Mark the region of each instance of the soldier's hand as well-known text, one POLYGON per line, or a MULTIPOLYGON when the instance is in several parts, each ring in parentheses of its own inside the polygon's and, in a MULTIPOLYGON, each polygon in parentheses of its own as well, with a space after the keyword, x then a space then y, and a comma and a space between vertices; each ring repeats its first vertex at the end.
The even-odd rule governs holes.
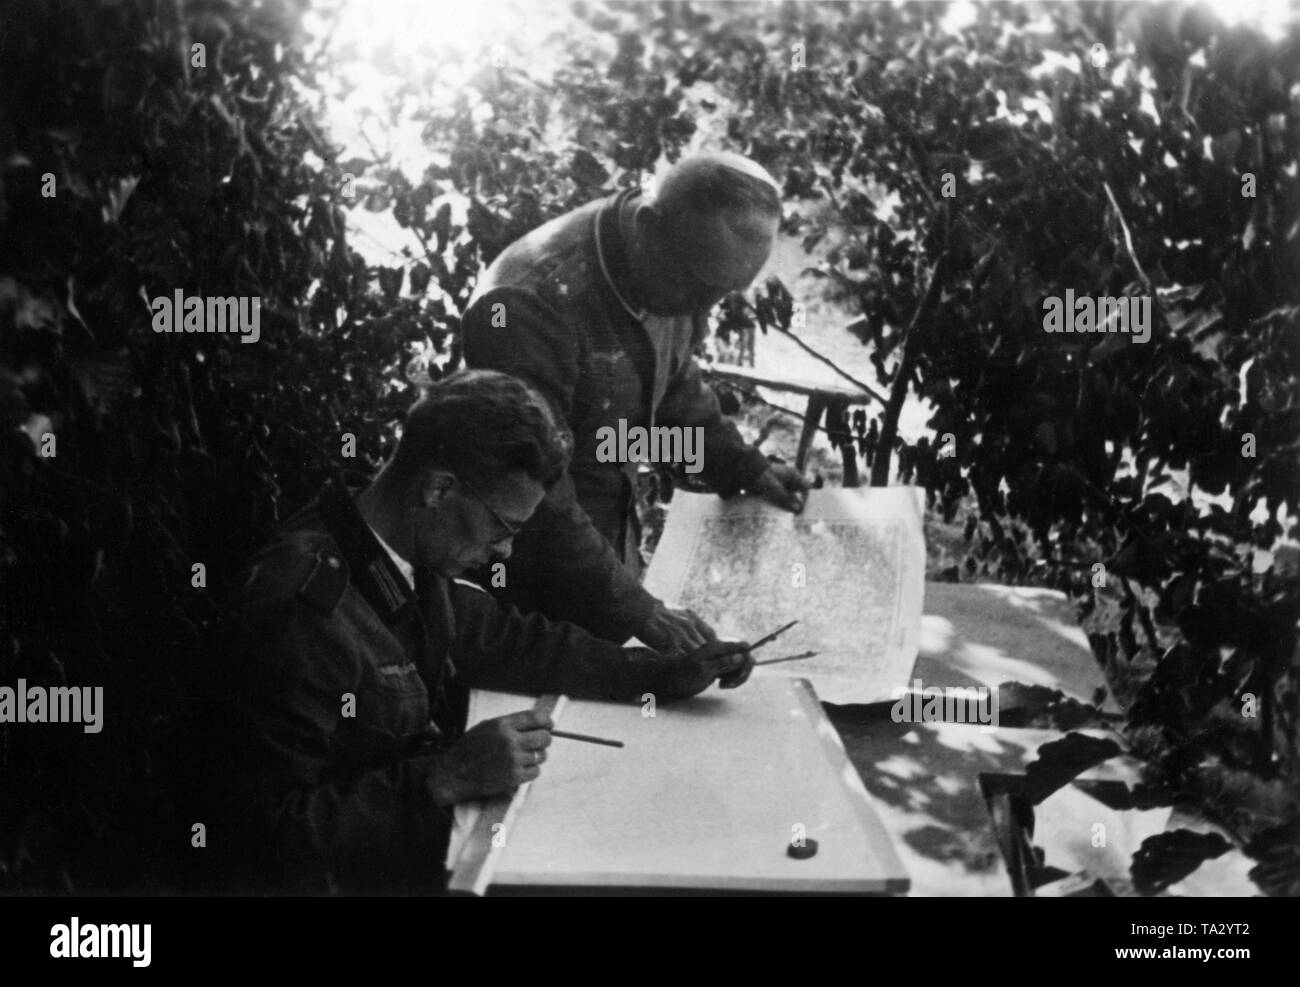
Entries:
POLYGON ((716 640, 716 635, 712 628, 693 611, 670 608, 659 602, 637 637, 649 647, 663 655, 670 657, 686 656, 707 644, 716 640))
POLYGON ((673 698, 685 698, 703 691, 716 679, 721 679, 720 685, 724 688, 735 688, 747 681, 754 667, 754 661, 749 652, 750 645, 746 642, 724 641, 713 640, 685 657, 670 661, 671 669, 669 676, 668 691, 673 698))
POLYGON ((810 485, 798 470, 791 466, 783 464, 773 464, 750 485, 749 491, 784 509, 797 513, 802 511, 810 485))
POLYGON ((546 749, 553 740, 549 730, 553 724, 549 715, 529 710, 482 722, 466 732, 458 741, 438 756, 431 781, 435 800, 444 805, 510 793, 524 783, 536 779, 540 773, 540 765, 546 758, 546 749))

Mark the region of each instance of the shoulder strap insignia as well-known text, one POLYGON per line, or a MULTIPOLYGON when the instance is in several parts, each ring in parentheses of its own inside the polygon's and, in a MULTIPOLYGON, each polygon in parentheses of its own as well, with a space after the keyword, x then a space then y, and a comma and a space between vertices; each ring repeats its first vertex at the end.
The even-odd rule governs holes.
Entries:
POLYGON ((347 566, 340 554, 327 548, 316 553, 311 570, 297 591, 297 596, 318 611, 326 615, 332 614, 349 583, 349 575, 347 566))
POLYGON ((589 261, 583 254, 577 253, 557 265, 541 282, 538 288, 538 293, 544 300, 557 307, 565 307, 575 302, 589 289, 591 281, 589 261))

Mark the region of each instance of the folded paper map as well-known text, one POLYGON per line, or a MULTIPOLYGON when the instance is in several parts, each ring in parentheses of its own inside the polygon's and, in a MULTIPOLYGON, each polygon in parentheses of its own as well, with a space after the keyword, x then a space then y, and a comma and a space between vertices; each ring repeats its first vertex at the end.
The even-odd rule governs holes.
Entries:
POLYGON ((894 689, 907 686, 917 656, 924 589, 923 492, 915 487, 817 489, 809 493, 804 511, 796 516, 750 496, 726 500, 715 496, 678 492, 672 501, 665 528, 645 580, 647 589, 671 605, 692 609, 712 625, 720 637, 754 641, 793 619, 800 622, 754 655, 758 661, 813 650, 816 657, 759 668, 755 674, 810 678, 821 700, 836 703, 865 703, 889 700, 894 689))

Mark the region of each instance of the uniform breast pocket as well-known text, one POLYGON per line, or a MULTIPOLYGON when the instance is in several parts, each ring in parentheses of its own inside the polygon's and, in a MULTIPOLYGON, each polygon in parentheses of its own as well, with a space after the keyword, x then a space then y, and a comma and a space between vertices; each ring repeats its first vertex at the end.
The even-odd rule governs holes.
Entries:
POLYGON ((405 737, 425 730, 429 721, 429 711, 427 689, 414 663, 380 665, 374 666, 373 718, 367 718, 368 726, 395 737, 405 737))

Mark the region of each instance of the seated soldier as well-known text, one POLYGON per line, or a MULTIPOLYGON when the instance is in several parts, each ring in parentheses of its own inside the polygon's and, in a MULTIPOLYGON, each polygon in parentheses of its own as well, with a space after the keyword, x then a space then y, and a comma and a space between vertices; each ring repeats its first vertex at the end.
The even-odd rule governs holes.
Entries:
POLYGON ((519 380, 493 371, 464 371, 435 384, 410 411, 399 446, 375 480, 355 497, 335 482, 315 504, 286 523, 278 539, 259 555, 230 605, 203 678, 212 701, 201 719, 206 751, 204 812, 209 862, 226 878, 225 891, 414 892, 440 889, 454 804, 502 794, 538 777, 551 739, 549 717, 531 711, 491 720, 464 731, 469 687, 635 702, 648 692, 662 702, 697 694, 721 676, 724 688, 742 684, 753 667, 745 643, 711 641, 684 658, 669 659, 644 648, 622 648, 571 625, 503 610, 481 588, 454 578, 471 569, 509 557, 512 538, 564 470, 572 441, 545 401, 519 380))

